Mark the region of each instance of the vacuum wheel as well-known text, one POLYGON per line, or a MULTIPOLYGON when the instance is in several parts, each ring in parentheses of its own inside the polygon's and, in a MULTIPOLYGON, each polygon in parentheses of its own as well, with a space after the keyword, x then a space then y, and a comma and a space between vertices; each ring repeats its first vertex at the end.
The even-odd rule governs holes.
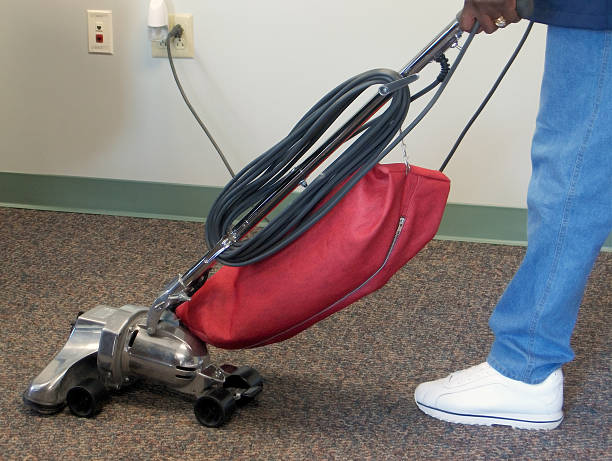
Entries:
POLYGON ((246 404, 253 400, 263 389, 263 379, 259 373, 254 369, 249 367, 245 366, 238 368, 225 379, 224 384, 225 388, 239 389, 239 398, 237 402, 240 406, 246 404))
POLYGON ((229 420, 236 407, 234 395, 226 389, 220 388, 216 388, 208 392, 196 400, 194 407, 194 412, 197 419, 201 424, 207 427, 219 427, 229 420))
POLYGON ((107 396, 106 390, 101 382, 93 377, 84 381, 80 384, 71 388, 67 393, 66 402, 71 412, 78 417, 93 417, 101 410, 102 404, 107 396))

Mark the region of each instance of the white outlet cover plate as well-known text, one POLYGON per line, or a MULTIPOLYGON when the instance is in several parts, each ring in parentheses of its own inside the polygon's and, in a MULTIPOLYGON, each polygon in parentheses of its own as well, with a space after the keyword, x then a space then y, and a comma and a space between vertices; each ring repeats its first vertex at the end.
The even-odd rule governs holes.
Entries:
POLYGON ((87 10, 87 21, 88 49, 89 53, 113 54, 114 50, 113 45, 113 37, 112 14, 112 10, 87 10))
MULTIPOLYGON (((194 58, 194 43, 193 20, 193 14, 169 14, 168 19, 170 31, 177 24, 181 24, 184 30, 182 38, 184 47, 176 48, 174 41, 171 43, 171 52, 173 58, 194 58)), ((165 42, 155 41, 151 41, 152 53, 152 57, 167 58, 167 52, 165 42)))

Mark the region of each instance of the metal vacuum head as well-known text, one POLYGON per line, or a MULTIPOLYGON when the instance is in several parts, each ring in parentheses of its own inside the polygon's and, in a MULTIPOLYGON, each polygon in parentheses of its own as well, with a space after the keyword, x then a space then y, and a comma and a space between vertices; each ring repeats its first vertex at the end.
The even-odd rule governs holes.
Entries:
POLYGON ((24 402, 40 413, 49 414, 61 411, 66 404, 75 415, 89 417, 96 414, 110 391, 117 390, 140 379, 158 383, 196 399, 195 412, 200 423, 214 427, 223 424, 231 414, 238 400, 249 401, 262 390, 262 379, 255 370, 246 367, 238 368, 230 365, 212 366, 205 344, 180 325, 172 313, 167 312, 160 321, 155 336, 148 334, 146 324, 149 307, 127 305, 118 309, 106 306, 98 306, 78 316, 67 343, 47 366, 32 382, 24 394, 24 402))

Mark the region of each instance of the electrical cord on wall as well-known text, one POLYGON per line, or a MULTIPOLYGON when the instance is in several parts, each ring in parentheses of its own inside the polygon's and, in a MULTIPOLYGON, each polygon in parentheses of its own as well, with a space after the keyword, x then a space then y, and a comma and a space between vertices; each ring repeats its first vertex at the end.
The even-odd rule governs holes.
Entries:
POLYGON ((171 41, 175 38, 180 38, 184 31, 180 24, 176 24, 169 33, 166 39, 166 44, 167 54, 173 76, 177 86, 183 99, 199 125, 205 133, 223 162, 226 168, 232 177, 235 177, 235 173, 231 167, 226 157, 210 132, 193 107, 185 93, 178 77, 174 64, 171 51, 171 41))

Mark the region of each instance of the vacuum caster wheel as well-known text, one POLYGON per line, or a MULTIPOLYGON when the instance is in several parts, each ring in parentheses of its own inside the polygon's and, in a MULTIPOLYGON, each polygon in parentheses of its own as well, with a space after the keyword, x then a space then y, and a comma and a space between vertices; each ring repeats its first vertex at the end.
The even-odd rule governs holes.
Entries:
POLYGON ((245 405, 254 399, 263 389, 263 380, 260 374, 255 369, 245 366, 237 369, 225 379, 224 387, 229 388, 233 388, 241 390, 239 393, 239 398, 237 403, 240 405, 245 405))
POLYGON ((218 388, 208 392, 197 400, 194 406, 194 412, 197 419, 202 425, 209 427, 219 427, 228 421, 235 409, 235 400, 233 394, 222 388, 218 388))
POLYGON ((107 395, 105 388, 99 380, 90 378, 78 385, 73 387, 68 391, 66 399, 67 404, 71 412, 78 417, 92 417, 100 411, 103 403, 107 395))

